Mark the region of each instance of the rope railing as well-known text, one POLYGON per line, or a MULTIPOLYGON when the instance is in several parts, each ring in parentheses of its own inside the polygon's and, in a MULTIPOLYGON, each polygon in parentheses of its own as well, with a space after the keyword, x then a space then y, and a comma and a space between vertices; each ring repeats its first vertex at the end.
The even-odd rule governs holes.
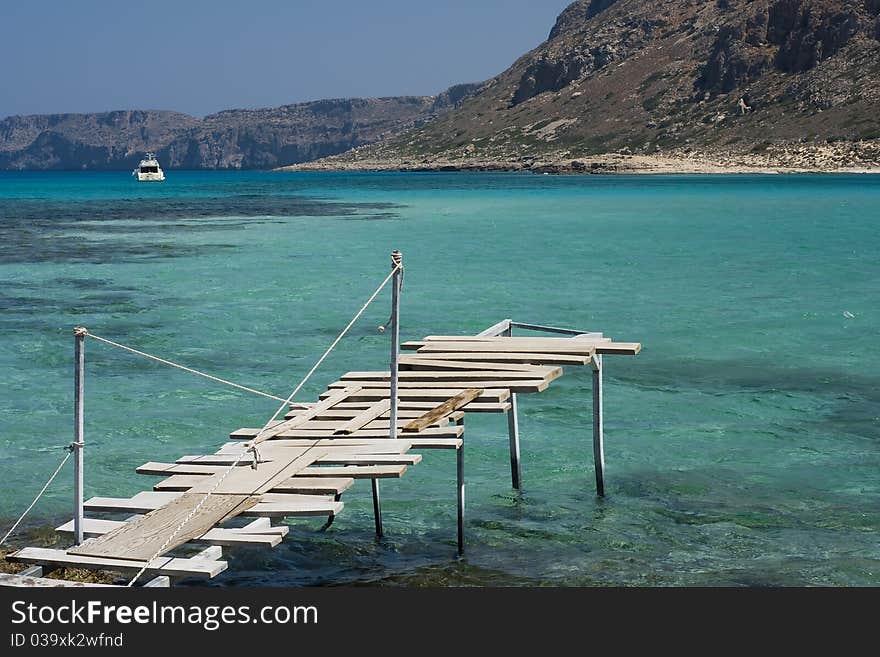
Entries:
MULTIPOLYGON (((403 268, 402 263, 397 262, 388 275, 329 346, 290 394, 258 432, 254 439, 245 444, 241 452, 210 489, 171 533, 163 544, 155 553, 128 582, 127 587, 131 587, 143 574, 149 568, 149 564, 163 554, 168 547, 182 530, 193 518, 216 490, 220 487, 225 479, 241 462, 250 451, 253 455, 253 467, 256 468, 259 460, 256 447, 262 440, 268 429, 275 421, 280 414, 287 409, 292 400, 319 367, 392 278, 397 271, 403 268)), ((319 443, 318 439, 301 454, 305 454, 319 443)))
POLYGON ((205 373, 195 369, 116 342, 106 338, 90 333, 86 329, 82 329, 84 336, 117 348, 169 366, 243 391, 278 401, 284 401, 281 397, 252 388, 212 375, 205 373))
POLYGON ((1 546, 15 530, 26 516, 29 513, 49 487, 73 453, 72 448, 66 446, 67 453, 35 498, 7 532, 0 541, 1 546))

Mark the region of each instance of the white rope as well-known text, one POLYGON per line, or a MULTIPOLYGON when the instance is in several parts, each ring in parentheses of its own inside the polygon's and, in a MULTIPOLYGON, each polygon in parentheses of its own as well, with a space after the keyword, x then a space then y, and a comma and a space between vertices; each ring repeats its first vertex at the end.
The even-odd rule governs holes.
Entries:
MULTIPOLYGON (((222 475, 214 485, 169 536, 165 542, 134 576, 128 583, 126 587, 131 587, 147 569, 150 563, 159 557, 167 548, 184 527, 197 513, 213 493, 218 489, 225 479, 238 465, 249 451, 254 451, 254 467, 257 462, 256 446, 269 427, 276 419, 281 412, 288 408, 290 402, 335 347, 347 333, 385 286, 391 279, 399 267, 394 267, 390 273, 331 344, 287 398, 283 402, 272 416, 264 425, 253 440, 245 444, 241 453, 222 475)), ((300 455, 300 457, 318 444, 317 440, 300 455)))
POLYGON ((322 355, 266 424, 264 426, 257 435, 248 445, 253 446, 260 443, 263 435, 281 412, 287 408, 291 401, 319 367, 331 352, 365 311, 370 304, 374 300, 400 267, 393 268, 389 274, 336 338, 322 355))
POLYGON ((208 379, 216 382, 258 395, 278 401, 282 401, 283 398, 238 384, 194 369, 156 356, 121 344, 113 341, 93 334, 86 331, 84 334, 88 337, 123 350, 149 359, 208 379))
POLYGON ((41 490, 34 499, 30 505, 18 519, 0 541, 1 546, 15 530, 24 518, 32 509, 54 480, 72 454, 72 450, 68 449, 68 452, 41 490))

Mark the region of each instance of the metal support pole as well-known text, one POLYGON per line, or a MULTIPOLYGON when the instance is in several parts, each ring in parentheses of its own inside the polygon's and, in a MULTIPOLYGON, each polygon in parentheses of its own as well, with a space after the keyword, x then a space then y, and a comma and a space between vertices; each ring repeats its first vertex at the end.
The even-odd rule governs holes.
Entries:
MULTIPOLYGON (((335 513, 330 513, 325 523, 319 528, 321 529, 317 530, 322 532, 327 530, 332 525, 335 520, 335 513)), ((334 497, 335 501, 339 502, 341 498, 341 493, 337 493, 334 497)))
POLYGON ((390 388, 390 438, 394 439, 398 437, 397 424, 398 398, 398 387, 399 369, 398 364, 399 342, 399 321, 400 291, 402 275, 402 253, 396 250, 391 253, 392 266, 395 270, 392 282, 391 336, 390 388))
POLYGON ((377 537, 380 538, 384 536, 382 521, 382 517, 380 504, 379 483, 377 478, 371 478, 374 512, 375 528, 377 537))
MULTIPOLYGON (((465 496, 464 469, 464 434, 462 434, 462 444, 456 451, 457 487, 457 524, 458 556, 464 555, 464 518, 465 496)), ((463 420, 458 420, 456 424, 463 425, 463 420)))
POLYGON ((517 393, 510 392, 510 402, 511 406, 508 412, 509 447, 510 451, 511 479, 513 488, 519 490, 521 486, 520 444, 519 439, 519 431, 517 405, 517 393))
POLYGON ((84 412, 84 342, 87 332, 85 328, 74 327, 75 345, 74 391, 74 441, 72 445, 74 456, 74 542, 77 546, 83 542, 84 507, 83 480, 84 412))
MULTIPOLYGON (((517 402, 517 394, 511 391, 510 398, 511 407, 507 413, 509 436, 509 442, 512 486, 514 489, 519 490, 521 485, 520 447, 517 402)), ((511 321, 504 332, 504 336, 512 336, 513 323, 511 321)))
POLYGON ((604 497, 604 437, 603 414, 603 369, 602 356, 597 354, 593 356, 591 363, 593 370, 593 448, 597 491, 598 495, 604 497))

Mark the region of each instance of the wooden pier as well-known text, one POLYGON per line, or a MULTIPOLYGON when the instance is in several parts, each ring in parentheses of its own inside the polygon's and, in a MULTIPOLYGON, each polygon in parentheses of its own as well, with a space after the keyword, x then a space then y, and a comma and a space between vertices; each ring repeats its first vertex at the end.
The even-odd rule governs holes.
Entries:
MULTIPOLYGON (((403 343, 399 364, 397 438, 390 439, 390 371, 351 371, 332 383, 314 404, 296 404, 265 433, 257 451, 259 462, 241 456, 260 429, 239 427, 214 454, 180 456, 174 463, 147 462, 136 469, 138 473, 164 477, 149 490, 127 498, 93 497, 85 502, 82 528, 85 541, 66 550, 26 547, 8 558, 42 568, 73 567, 134 573, 144 567, 154 578, 215 577, 227 568, 221 548, 240 546, 276 547, 288 533, 287 525, 271 525, 272 520, 308 516, 326 517, 328 525, 343 508, 342 497, 359 478, 371 481, 377 535, 382 533, 379 479, 402 477, 410 466, 420 464, 422 449, 454 450, 457 460, 458 551, 464 551, 464 418, 467 413, 507 413, 512 485, 517 489, 521 483, 520 440, 516 411, 518 395, 542 392, 563 373, 562 366, 591 366, 593 373, 593 440, 598 494, 604 494, 604 466, 602 412, 602 356, 639 353, 640 344, 617 342, 596 333, 572 333, 567 337, 511 337, 515 322, 505 320, 477 336, 428 336, 420 341, 403 343), (211 490, 212 494, 174 540, 164 545, 169 531, 211 490), (123 520, 109 520, 97 516, 108 514, 130 514, 123 520), (217 481, 237 458, 239 462, 217 488, 217 481)), ((40 573, 31 568, 20 584, 36 585, 40 573)), ((74 534, 74 520, 57 527, 58 532, 74 534)))
MULTIPOLYGON (((221 550, 238 546, 275 548, 289 532, 286 524, 272 525, 273 520, 311 516, 325 517, 325 529, 343 509, 342 497, 358 479, 370 480, 376 535, 383 536, 379 481, 399 477, 422 460, 420 450, 443 449, 455 452, 458 553, 464 552, 465 471, 464 466, 464 421, 467 413, 507 413, 512 487, 519 489, 522 480, 517 396, 542 392, 563 374, 563 366, 590 366, 593 385, 593 446, 597 493, 604 496, 603 356, 638 354, 639 343, 617 342, 599 333, 521 323, 506 319, 476 335, 432 335, 420 340, 399 344, 399 299, 403 270, 401 254, 393 252, 392 271, 286 400, 230 382, 88 333, 87 329, 75 328, 74 439, 69 448, 74 460, 74 518, 56 529, 72 536, 73 545, 66 549, 25 547, 6 558, 31 565, 24 572, 0 578, 0 585, 61 586, 73 583, 43 577, 47 572, 63 566, 134 574, 129 586, 145 573, 153 577, 145 586, 168 586, 173 578, 215 577, 228 567, 221 550), (263 428, 238 428, 214 454, 183 455, 173 463, 147 462, 137 468, 138 473, 162 477, 152 488, 128 498, 96 497, 83 501, 83 341, 87 337, 236 388, 284 402, 263 428), (294 396, 386 284, 393 279, 390 370, 346 372, 312 403, 290 403, 294 396), (553 334, 538 336, 513 336, 514 329, 553 334)), ((63 461, 37 497, 35 503, 63 466, 63 461)))

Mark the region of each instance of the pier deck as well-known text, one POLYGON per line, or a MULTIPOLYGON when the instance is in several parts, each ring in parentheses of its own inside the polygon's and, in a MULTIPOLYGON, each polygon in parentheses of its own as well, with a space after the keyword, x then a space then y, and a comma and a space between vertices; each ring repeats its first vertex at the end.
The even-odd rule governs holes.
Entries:
MULTIPOLYGON (((8 559, 35 565, 24 578, 6 578, 6 584, 37 579, 45 571, 64 566, 132 573, 142 569, 158 578, 150 585, 182 577, 214 577, 228 568, 221 549, 238 546, 276 547, 288 533, 287 525, 271 525, 273 519, 317 516, 326 518, 325 527, 345 508, 341 498, 359 478, 371 480, 377 534, 382 535, 379 479, 398 478, 421 461, 420 449, 454 449, 457 462, 458 547, 464 549, 464 418, 467 413, 507 413, 512 485, 518 489, 521 481, 517 395, 542 392, 563 373, 563 366, 591 366, 593 373, 593 442, 598 494, 604 494, 604 471, 602 397, 602 355, 637 355, 639 343, 616 342, 599 334, 521 324, 505 320, 476 336, 431 336, 401 345, 395 439, 391 437, 390 371, 351 371, 330 384, 315 403, 293 403, 286 416, 264 430, 239 427, 214 454, 183 455, 173 463, 147 462, 136 469, 138 473, 164 477, 147 490, 128 498, 92 497, 83 506, 90 514, 126 514, 125 519, 84 518, 81 527, 87 540, 68 549, 22 548, 8 559), (513 327, 562 333, 567 337, 511 337, 513 327), (260 443, 253 457, 244 454, 259 434, 260 443)), ((74 520, 57 527, 58 532, 74 533, 74 520)))

